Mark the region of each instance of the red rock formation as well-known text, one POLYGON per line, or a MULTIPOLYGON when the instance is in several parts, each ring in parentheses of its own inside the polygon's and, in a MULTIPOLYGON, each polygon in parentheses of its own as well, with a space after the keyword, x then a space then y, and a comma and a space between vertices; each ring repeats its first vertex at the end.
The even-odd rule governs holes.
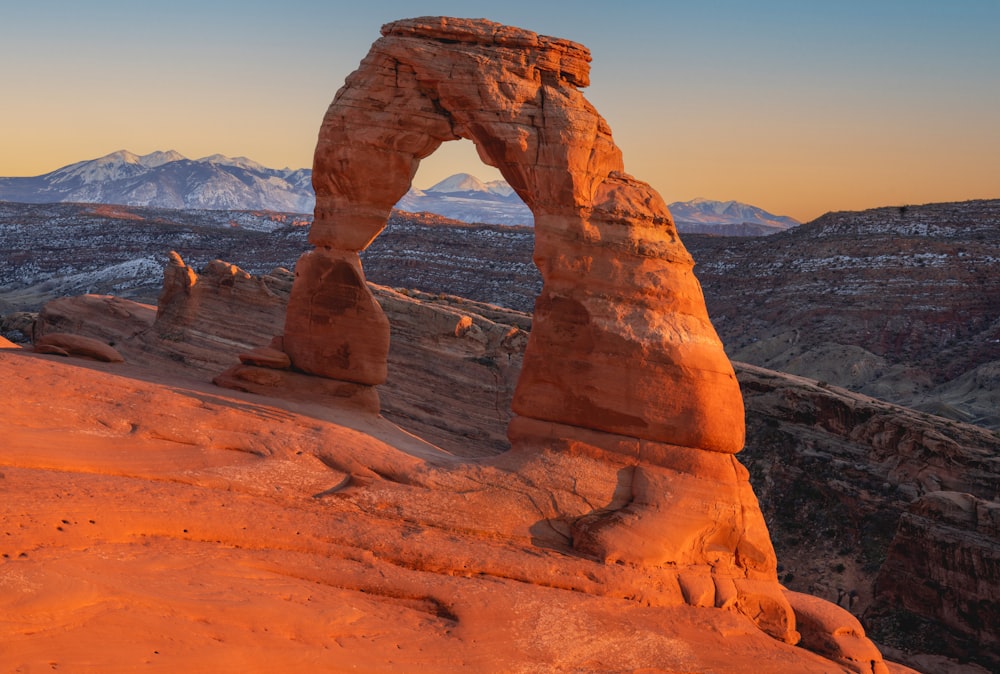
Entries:
MULTIPOLYGON (((880 581, 886 599, 875 596, 875 610, 864 612, 872 604, 875 575, 907 501, 927 489, 958 489, 990 496, 995 490, 995 473, 990 464, 997 440, 981 429, 940 426, 942 421, 810 381, 736 363, 746 399, 753 437, 741 458, 757 478, 754 483, 763 504, 771 510, 769 523, 788 586, 836 602, 838 586, 860 591, 844 602, 881 641, 909 651, 895 656, 929 672, 944 668, 914 654, 937 650, 962 656, 983 651, 966 637, 942 639, 942 635, 966 632, 948 623, 957 619, 967 625, 968 602, 995 595, 996 580, 988 572, 996 537, 955 533, 927 508, 901 526, 883 577, 895 582, 880 581), (962 544, 941 543, 940 554, 911 561, 904 553, 940 539, 962 544), (908 587, 924 587, 925 580, 942 591, 926 595, 905 592, 908 587), (865 558, 852 559, 843 550, 864 550, 865 558), (973 559, 975 581, 960 560, 973 559), (908 601, 919 597, 937 597, 941 602, 908 601), (781 447, 768 445, 780 431, 781 447), (897 597, 903 591, 908 600, 905 609, 897 597), (884 538, 870 528, 885 527, 884 538), (832 521, 842 528, 831 535, 832 521)), ((531 317, 458 298, 418 293, 407 296, 379 286, 370 286, 392 325, 388 381, 378 389, 385 417, 458 456, 491 456, 500 452, 531 317)), ((267 347, 245 351, 239 343, 267 344, 273 326, 281 323, 283 304, 269 314, 254 312, 233 299, 201 300, 197 313, 161 306, 159 326, 149 330, 155 309, 115 298, 83 296, 50 302, 42 313, 38 329, 71 330, 115 343, 129 361, 199 376, 224 368, 241 354, 270 353, 267 347), (198 334, 213 335, 212 368, 204 369, 204 359, 188 359, 181 350, 198 334), (165 317, 186 314, 193 320, 185 327, 172 326, 165 317)), ((324 386, 359 387, 348 383, 301 375, 292 382, 275 369, 240 367, 240 376, 265 377, 259 382, 236 381, 232 387, 316 404, 327 396, 324 386)), ((709 577, 687 575, 683 598, 704 605, 716 587, 709 577)), ((608 482, 625 481, 634 469, 622 462, 622 475, 606 472, 608 482)), ((833 643, 834 633, 810 642, 797 614, 797 628, 807 643, 833 643)), ((204 279, 201 292, 228 293, 225 287, 204 279)), ((573 531, 563 520, 546 523, 564 531, 563 547, 573 531)), ((617 499, 607 497, 608 506, 624 507, 632 490, 617 499)), ((270 289, 287 301, 289 281, 284 289, 268 281, 270 289)), ((553 479, 540 472, 529 478, 551 487, 553 479)), ((841 613, 844 636, 851 633, 851 617, 841 613)), ((578 528, 581 533, 596 518, 584 514, 578 528)), ((181 293, 171 301, 185 303, 195 300, 181 293)), ((646 545, 660 545, 657 536, 646 545)))
POLYGON ((651 188, 623 173, 622 159, 607 124, 577 89, 589 83, 589 52, 578 44, 488 22, 426 18, 389 24, 364 61, 338 93, 323 122, 313 167, 318 207, 309 240, 319 248, 302 259, 286 320, 285 347, 295 367, 310 373, 375 385, 384 379, 385 328, 364 288, 356 252, 366 247, 384 227, 393 205, 406 192, 420 161, 448 139, 471 138, 485 162, 498 168, 536 215, 536 261, 546 282, 538 302, 524 370, 513 407, 522 416, 679 445, 732 453, 742 448, 742 404, 736 379, 706 313, 700 289, 691 272, 693 262, 678 239, 664 202, 651 188))
POLYGON ((0 608, 4 666, 12 671, 230 671, 407 672, 433 674, 474 671, 671 672, 755 671, 764 674, 828 674, 851 671, 841 664, 770 638, 737 613, 655 601, 681 592, 668 576, 651 576, 645 589, 636 588, 634 567, 601 564, 545 545, 558 536, 545 524, 516 536, 485 536, 463 525, 513 522, 509 509, 538 512, 532 501, 551 511, 554 500, 605 494, 617 466, 554 451, 520 473, 499 470, 478 477, 497 480, 491 496, 480 486, 448 499, 442 483, 435 490, 392 482, 391 475, 450 459, 383 420, 346 410, 225 391, 166 369, 42 357, 23 350, 0 350, 0 371, 8 398, 1 408, 0 498, 0 608), (358 459, 350 475, 330 466, 353 455, 358 459), (571 476, 561 469, 570 463, 594 469, 571 476), (474 518, 464 515, 463 501, 475 509, 474 518), (363 474, 365 463, 385 472, 363 474))
POLYGON ((94 338, 73 334, 53 332, 35 338, 34 351, 38 353, 81 357, 106 362, 124 362, 122 355, 113 347, 94 338))
MULTIPOLYGON (((483 578, 513 578, 522 585, 561 588, 585 595, 657 607, 716 607, 757 616, 758 625, 775 634, 788 632, 788 616, 774 600, 766 565, 749 579, 738 565, 726 564, 725 548, 734 548, 746 564, 767 561, 752 545, 754 537, 767 535, 755 509, 740 510, 735 506, 752 501, 741 467, 731 455, 665 445, 520 418, 521 433, 546 439, 533 448, 522 447, 488 462, 459 464, 425 445, 423 467, 404 455, 413 438, 396 450, 371 453, 370 440, 344 438, 297 444, 289 427, 252 430, 261 418, 234 421, 241 434, 211 430, 227 421, 210 417, 213 408, 176 414, 156 406, 130 411, 137 419, 124 425, 117 407, 100 417, 125 433, 135 425, 152 438, 169 438, 185 447, 243 448, 256 454, 301 447, 347 476, 315 491, 364 512, 398 513, 406 521, 450 533, 438 542, 417 545, 408 537, 360 537, 352 544, 374 550, 400 567, 449 576, 475 571, 483 578), (712 502, 714 517, 705 517, 706 503, 712 502), (737 537, 745 529, 754 536, 737 537), (531 553, 514 552, 521 545, 531 553)), ((435 424, 441 424, 454 452, 462 456, 497 452, 473 431, 472 421, 501 430, 497 420, 483 424, 496 398, 511 399, 513 382, 502 377, 505 368, 516 374, 526 332, 486 318, 505 319, 527 328, 525 317, 455 298, 416 299, 373 286, 394 328, 389 380, 382 398, 395 417, 426 438, 437 438, 435 424), (462 396, 448 395, 454 388, 464 388, 462 396)), ((241 295, 224 302, 203 296, 195 309, 162 306, 155 326, 148 308, 112 298, 92 296, 63 299, 46 306, 39 325, 73 325, 82 332, 115 338, 131 361, 154 366, 142 376, 158 372, 204 374, 203 360, 187 359, 179 349, 195 334, 211 335, 218 367, 239 352, 237 340, 263 342, 275 318, 243 310, 241 295), (171 325, 168 316, 187 316, 186 327, 171 325), (147 316, 150 329, 134 330, 140 316, 147 316), (236 324, 241 313, 253 322, 236 324)), ((223 375, 230 387, 264 394, 251 409, 280 403, 371 431, 380 424, 369 415, 347 415, 340 387, 357 389, 362 386, 284 370, 278 342, 242 353, 244 363, 223 375)), ((821 626, 837 623, 828 635, 814 625, 806 643, 857 672, 857 653, 871 650, 852 618, 834 605, 826 605, 821 626)), ((194 284, 207 293, 228 294, 229 289, 194 275, 194 284)), ((450 606, 461 600, 444 589, 433 601, 450 606)), ((815 608, 791 602, 807 621, 815 608)), ((169 301, 183 305, 195 299, 180 292, 169 301)), ((277 420, 285 414, 267 410, 262 419, 277 420)), ((82 404, 92 413, 96 405, 89 398, 82 404)), ((343 583, 344 569, 330 576, 343 583)), ((727 618, 705 618, 717 626, 727 618)))
POLYGON ((976 497, 968 493, 939 491, 926 494, 912 504, 902 517, 876 581, 876 599, 865 618, 886 626, 908 622, 919 624, 922 639, 944 645, 936 650, 965 653, 968 659, 996 671, 1000 668, 1000 597, 997 592, 996 579, 1000 573, 1000 503, 976 497))
MULTIPOLYGON (((271 345, 289 356, 257 358, 251 348, 235 378, 271 394, 314 395, 308 384, 370 388, 385 379, 389 325, 364 280, 358 254, 383 228, 392 206, 408 188, 419 161, 448 139, 471 138, 484 160, 498 168, 536 214, 536 262, 544 280, 513 405, 518 417, 509 427, 513 450, 488 462, 463 462, 427 446, 361 451, 349 442, 312 448, 325 467, 341 472, 345 478, 315 496, 335 496, 343 512, 391 515, 417 525, 418 537, 352 532, 358 545, 401 567, 438 577, 470 573, 658 607, 695 606, 730 610, 789 645, 798 641, 795 610, 777 582, 775 556, 746 472, 733 455, 744 445, 743 408, 737 381, 707 316, 700 289, 661 197, 625 172, 607 125, 577 89, 587 84, 589 55, 583 46, 488 22, 436 18, 392 23, 337 96, 324 119, 315 158, 316 216, 309 240, 317 247, 299 260, 282 338, 271 345), (495 542, 553 552, 532 558, 495 542), (440 531, 464 541, 443 541, 440 531)), ((184 268, 175 258, 164 295, 189 298, 161 319, 191 331, 200 302, 255 286, 253 279, 221 261, 212 265, 214 292, 198 296, 203 281, 184 268)), ((810 644, 859 672, 885 672, 879 657, 861 664, 854 655, 874 652, 846 613, 831 605, 814 624, 810 644), (850 635, 860 643, 822 639, 823 629, 850 635)), ((476 323, 460 317, 448 329, 453 338, 467 335, 476 323)), ((371 415, 351 423, 377 427, 371 415)))

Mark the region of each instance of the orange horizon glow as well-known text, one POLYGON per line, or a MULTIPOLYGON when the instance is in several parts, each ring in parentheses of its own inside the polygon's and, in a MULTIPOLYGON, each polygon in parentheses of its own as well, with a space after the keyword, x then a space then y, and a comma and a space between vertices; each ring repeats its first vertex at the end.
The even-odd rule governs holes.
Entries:
MULTIPOLYGON (((672 2, 622 7, 614 12, 582 4, 569 14, 514 0, 502 5, 439 1, 435 13, 477 15, 582 42, 593 51, 592 84, 584 93, 610 125, 629 173, 650 184, 669 202, 702 198, 742 201, 805 222, 831 211, 1000 197, 1000 48, 994 29, 1000 28, 1000 3, 966 0, 953 8, 886 0, 877 6, 848 0, 835 6, 792 7, 773 1, 747 6, 722 0, 717 12, 672 2)), ((187 2, 123 14, 108 0, 53 15, 32 6, 18 7, 0 28, 0 55, 9 65, 0 75, 6 105, 0 107, 0 177, 35 176, 124 148, 137 154, 173 149, 192 159, 214 154, 245 156, 272 168, 309 168, 320 122, 335 92, 375 40, 381 23, 413 14, 402 1, 346 12, 322 3, 292 0, 279 9, 251 1, 254 12, 187 2)), ((414 184, 422 188, 459 171, 488 180, 496 177, 470 151, 446 145, 423 163, 414 184)))

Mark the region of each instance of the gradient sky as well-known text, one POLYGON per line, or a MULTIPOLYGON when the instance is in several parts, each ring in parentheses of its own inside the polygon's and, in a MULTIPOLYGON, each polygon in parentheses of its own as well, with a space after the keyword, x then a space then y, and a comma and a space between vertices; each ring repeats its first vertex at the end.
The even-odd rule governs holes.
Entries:
MULTIPOLYGON (((668 202, 695 198, 736 199, 806 221, 828 211, 1000 196, 1000 0, 836 0, 554 2, 537 0, 439 1, 173 0, 169 2, 0 0, 0 176, 36 175, 124 148, 140 154, 172 148, 193 159, 216 153, 247 156, 271 167, 309 167, 320 121, 335 92, 366 53, 385 21, 421 15, 479 16, 584 43, 593 53, 592 84, 584 93, 609 122, 630 173, 652 184, 668 202)), ((461 170, 489 179, 497 176, 479 163, 468 142, 449 143, 423 163, 414 184, 420 188, 461 170)))

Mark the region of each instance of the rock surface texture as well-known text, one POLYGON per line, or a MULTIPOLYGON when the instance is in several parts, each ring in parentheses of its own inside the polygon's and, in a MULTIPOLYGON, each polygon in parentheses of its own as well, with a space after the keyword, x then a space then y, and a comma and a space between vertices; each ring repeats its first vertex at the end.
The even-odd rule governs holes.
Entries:
MULTIPOLYGON (((997 591, 996 536, 961 533, 961 545, 949 548, 955 553, 907 560, 908 550, 923 551, 914 541, 934 539, 937 531, 955 533, 952 524, 925 508, 917 522, 927 530, 914 535, 912 526, 901 526, 899 519, 916 497, 949 488, 990 498, 995 493, 998 440, 985 429, 948 422, 809 380, 734 362, 747 407, 748 441, 740 460, 748 466, 780 561, 779 576, 788 587, 839 604, 859 617, 881 645, 901 649, 892 655, 923 671, 969 674, 988 671, 968 665, 934 661, 933 652, 981 661, 989 654, 968 643, 964 604, 972 597, 987 609, 997 591), (941 587, 941 604, 900 602, 897 583, 880 581, 876 594, 875 577, 895 579, 898 573, 878 571, 882 565, 921 571, 906 575, 908 584, 928 582, 941 587), (974 561, 975 585, 965 571, 955 574, 957 556, 974 561)), ((493 456, 507 447, 505 429, 531 317, 460 298, 408 291, 404 294, 370 284, 392 327, 387 383, 378 388, 384 417, 460 457, 493 456)), ((129 362, 204 379, 237 360, 252 361, 267 347, 249 348, 247 344, 268 344, 273 326, 281 323, 284 304, 275 306, 270 313, 250 311, 245 293, 226 302, 180 293, 162 293, 161 298, 180 305, 197 303, 197 307, 146 307, 118 298, 83 296, 50 302, 40 316, 36 332, 70 331, 115 343, 129 362), (173 322, 176 316, 187 316, 184 327, 173 322)), ((313 383, 313 388, 290 388, 279 370, 246 369, 256 375, 272 373, 277 381, 259 385, 260 394, 314 402, 323 399, 317 385, 336 381, 301 376, 294 384, 313 383)), ((274 271, 263 278, 286 303, 291 283, 289 272, 274 271), (284 287, 273 283, 277 277, 288 279, 284 287)), ((202 293, 228 293, 206 271, 195 280, 202 293)), ((796 627, 807 643, 818 634, 800 623, 809 606, 795 605, 796 627)), ((838 635, 851 635, 851 619, 843 614, 838 635)), ((168 286, 177 270, 168 264, 165 279, 168 286)), ((234 387, 252 389, 245 380, 234 387)))
POLYGON ((876 600, 867 617, 874 621, 918 624, 922 638, 932 642, 945 642, 938 650, 963 652, 993 671, 1000 669, 1000 602, 994 581, 1000 568, 1000 503, 962 492, 940 491, 927 494, 912 504, 902 518, 876 582, 876 600))
MULTIPOLYGON (((0 586, 0 632, 5 668, 11 671, 150 672, 498 672, 733 672, 751 665, 756 673, 832 674, 853 668, 768 637, 737 613, 676 604, 664 607, 626 594, 634 569, 607 566, 533 543, 531 536, 485 536, 461 527, 464 497, 437 490, 392 481, 402 468, 448 461, 447 455, 371 414, 220 389, 190 376, 195 369, 139 367, 133 362, 107 363, 37 354, 27 349, 0 350, 0 368, 9 398, 0 411, 4 440, 0 445, 0 586), (354 455, 384 473, 336 469, 354 455), (601 576, 618 582, 618 594, 594 592, 601 576), (448 516, 459 526, 440 526, 448 516)), ((566 498, 570 493, 526 489, 524 477, 485 471, 479 477, 499 480, 495 503, 476 503, 476 517, 492 522, 512 520, 509 508, 530 509, 529 499, 566 498)), ((889 665, 894 674, 910 671, 889 665)))

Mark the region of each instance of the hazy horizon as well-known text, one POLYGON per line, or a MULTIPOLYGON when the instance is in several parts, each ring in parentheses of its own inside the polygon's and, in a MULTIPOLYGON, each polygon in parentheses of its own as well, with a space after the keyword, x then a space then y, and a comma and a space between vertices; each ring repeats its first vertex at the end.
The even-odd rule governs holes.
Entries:
MULTIPOLYGON (((421 15, 479 16, 583 43, 593 52, 592 85, 583 92, 608 121, 624 154, 626 170, 656 188, 668 202, 705 198, 741 201, 806 222, 827 211, 1000 197, 1000 46, 994 38, 1000 23, 1000 3, 983 0, 948 2, 848 2, 813 6, 772 0, 750 7, 742 3, 631 3, 610 9, 605 3, 382 2, 376 7, 292 0, 279 6, 260 2, 175 3, 158 7, 103 0, 92 3, 39 2, 7 8, 0 30, 0 54, 9 65, 0 75, 6 103, 0 110, 0 176, 34 176, 125 148, 138 154, 173 149, 192 159, 217 153, 250 158, 271 167, 310 168, 317 130, 328 103, 389 20, 421 15)), ((447 144, 423 163, 413 185, 422 188, 460 171, 491 181, 500 174, 480 163, 469 142, 447 144)))

